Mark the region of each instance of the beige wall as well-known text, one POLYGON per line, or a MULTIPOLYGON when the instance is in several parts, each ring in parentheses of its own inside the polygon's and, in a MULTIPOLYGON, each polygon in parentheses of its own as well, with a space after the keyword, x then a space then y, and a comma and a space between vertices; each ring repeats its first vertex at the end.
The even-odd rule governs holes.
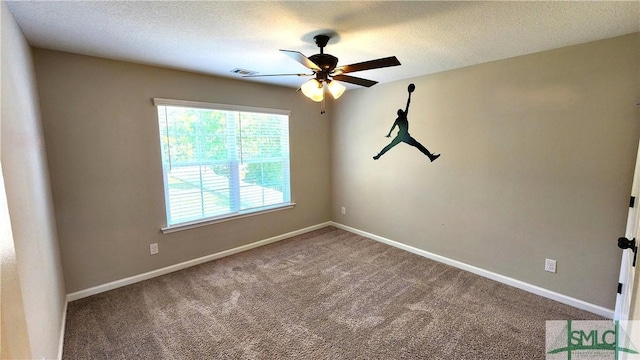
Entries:
POLYGON ((0 125, 1 163, 5 186, 0 186, 0 205, 6 196, 6 206, 0 206, 0 221, 2 225, 2 358, 23 358, 27 357, 52 359, 57 357, 63 311, 65 302, 65 291, 60 261, 49 179, 31 52, 28 44, 7 8, 5 2, 1 2, 1 108, 0 125))
POLYGON ((330 119, 319 114, 319 105, 309 101, 293 89, 255 84, 242 81, 59 52, 35 49, 35 63, 43 117, 66 286, 70 293, 207 255, 328 221, 330 212, 330 119), (294 208, 164 235, 158 230, 165 224, 164 197, 156 110, 151 101, 154 97, 282 109, 291 110, 290 133, 292 200, 297 204, 294 208), (159 243, 159 255, 150 256, 149 248, 150 243, 159 243))
POLYGON ((153 67, 38 49, 34 52, 67 292, 74 292, 330 220, 329 219, 608 308, 613 308, 620 256, 614 240, 623 233, 638 133, 638 112, 634 104, 640 100, 638 34, 440 73, 349 92, 323 117, 318 114, 318 106, 288 89, 153 67), (166 235, 158 231, 164 223, 164 206, 155 108, 150 103, 154 97, 291 109, 292 193, 296 208, 166 235), (404 106, 409 82, 417 85, 410 114, 411 134, 443 157, 434 163, 404 143, 376 162, 370 158, 391 140, 383 137, 393 122, 396 109, 404 106), (558 260, 558 274, 550 274, 542 270, 545 257, 558 260), (160 255, 149 256, 149 243, 160 244, 160 255), (347 206, 347 215, 340 214, 340 206, 347 206))
POLYGON ((333 219, 340 223, 611 309, 614 305, 621 252, 616 246, 616 238, 624 235, 634 163, 638 142, 640 113, 635 104, 640 102, 640 50, 638 33, 626 36, 519 57, 347 92, 334 107, 332 139, 333 219), (411 135, 431 150, 442 153, 442 157, 432 164, 416 149, 401 143, 376 162, 371 158, 391 140, 384 137, 393 123, 397 109, 405 107, 408 83, 416 84, 409 116, 411 135), (545 257, 557 260, 557 275, 543 271, 545 257), (347 215, 340 214, 341 205, 347 208, 347 215))

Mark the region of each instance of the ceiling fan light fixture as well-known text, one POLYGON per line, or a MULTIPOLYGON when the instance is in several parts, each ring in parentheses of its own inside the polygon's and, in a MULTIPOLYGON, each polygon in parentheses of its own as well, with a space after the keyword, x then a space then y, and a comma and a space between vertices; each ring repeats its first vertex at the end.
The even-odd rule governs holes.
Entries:
POLYGON ((336 81, 328 81, 327 83, 327 87, 329 91, 332 95, 334 99, 338 99, 344 92, 346 89, 346 87, 336 81))
POLYGON ((315 79, 312 79, 305 83, 301 86, 301 90, 305 96, 316 102, 321 102, 324 98, 324 94, 322 83, 315 79))

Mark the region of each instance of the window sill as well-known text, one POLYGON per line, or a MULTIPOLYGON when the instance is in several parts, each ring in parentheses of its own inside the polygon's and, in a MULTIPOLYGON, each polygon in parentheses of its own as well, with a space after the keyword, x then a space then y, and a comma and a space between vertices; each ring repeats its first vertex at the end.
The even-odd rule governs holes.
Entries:
POLYGON ((196 221, 168 226, 160 229, 163 234, 171 233, 200 227, 219 223, 262 214, 293 208, 296 204, 294 203, 288 203, 279 205, 259 211, 244 213, 240 212, 232 215, 228 215, 214 218, 210 218, 196 221))

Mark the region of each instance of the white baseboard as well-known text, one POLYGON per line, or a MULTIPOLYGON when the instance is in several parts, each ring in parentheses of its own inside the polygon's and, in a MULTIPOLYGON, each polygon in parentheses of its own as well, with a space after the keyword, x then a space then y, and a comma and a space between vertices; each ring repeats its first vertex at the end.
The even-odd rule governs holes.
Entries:
POLYGON ((331 221, 330 225, 395 247, 430 259, 439 262, 485 277, 526 291, 538 295, 611 319, 613 319, 614 311, 598 305, 593 304, 524 282, 461 262, 420 249, 351 227, 331 221))
MULTIPOLYGON (((566 304, 613 320, 613 310, 596 305, 518 280, 439 255, 392 240, 338 223, 330 221, 255 242, 231 249, 155 270, 72 293, 67 294, 67 302, 76 300, 149 279, 217 259, 262 246, 322 228, 330 225, 395 247, 481 276, 524 290, 528 292, 566 304)), ((66 303, 59 347, 59 355, 61 356, 66 315, 66 303)))
POLYGON ((292 237, 325 227, 331 225, 331 221, 312 226, 259 241, 195 259, 169 266, 141 274, 126 278, 67 294, 67 301, 73 301, 135 283, 180 270, 206 262, 228 256, 292 237))
POLYGON ((65 299, 64 308, 63 308, 60 331, 59 340, 57 359, 60 360, 62 359, 64 341, 64 337, 66 326, 66 320, 68 301, 69 300, 65 299))

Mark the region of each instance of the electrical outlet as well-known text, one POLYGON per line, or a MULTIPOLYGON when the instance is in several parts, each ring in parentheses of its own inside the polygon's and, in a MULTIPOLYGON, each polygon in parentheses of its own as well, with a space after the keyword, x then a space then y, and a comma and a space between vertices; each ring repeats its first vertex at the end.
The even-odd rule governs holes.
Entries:
POLYGON ((159 250, 158 245, 157 243, 152 243, 154 244, 150 244, 150 254, 153 255, 158 254, 159 250))
POLYGON ((341 212, 343 215, 346 214, 346 207, 343 206, 341 209, 341 212))
POLYGON ((549 272, 556 273, 556 260, 548 259, 546 259, 545 262, 545 271, 549 272))

